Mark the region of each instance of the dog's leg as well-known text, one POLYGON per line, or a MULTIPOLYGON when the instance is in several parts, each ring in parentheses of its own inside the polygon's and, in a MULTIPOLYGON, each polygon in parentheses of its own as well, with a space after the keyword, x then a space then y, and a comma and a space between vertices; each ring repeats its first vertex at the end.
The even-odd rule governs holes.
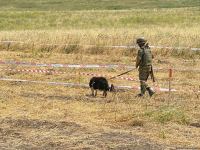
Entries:
POLYGON ((95 95, 94 95, 96 98, 97 94, 97 90, 95 90, 95 95))
POLYGON ((106 97, 107 96, 107 92, 105 91, 103 91, 103 96, 106 97))
POLYGON ((94 89, 92 87, 91 90, 92 94, 90 95, 94 96, 94 89))

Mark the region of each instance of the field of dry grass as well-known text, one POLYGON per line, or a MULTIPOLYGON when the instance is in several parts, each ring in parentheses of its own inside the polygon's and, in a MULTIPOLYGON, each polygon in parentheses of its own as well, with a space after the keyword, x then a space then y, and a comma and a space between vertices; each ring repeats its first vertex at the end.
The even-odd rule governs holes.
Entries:
MULTIPOLYGON (((1 31, 0 38, 2 42, 7 40, 12 41, 22 41, 28 44, 22 46, 31 46, 29 47, 22 47, 27 50, 34 45, 34 48, 42 47, 44 49, 47 44, 51 45, 57 44, 62 46, 66 44, 94 45, 100 46, 123 45, 131 45, 136 44, 134 40, 139 36, 143 36, 147 38, 151 45, 165 46, 178 47, 200 47, 199 42, 200 38, 199 34, 200 28, 199 26, 195 26, 180 28, 178 26, 172 27, 168 27, 156 26, 154 27, 150 26, 138 28, 126 28, 108 29, 104 28, 90 29, 80 29, 58 30, 42 30, 8 31, 1 31)), ((15 50, 19 49, 17 46, 15 50)))
MULTIPOLYGON (((200 48, 200 21, 198 0, 182 1, 162 0, 137 2, 126 0, 126 3, 118 0, 113 0, 111 5, 105 1, 98 1, 98 3, 76 3, 80 0, 72 1, 62 1, 48 0, 23 2, 17 0, 8 2, 0 0, 1 8, 0 14, 0 84, 1 88, 0 95, 0 149, 129 149, 148 149, 200 149, 200 114, 199 110, 200 106, 200 51, 193 51, 189 49, 195 47, 200 48), (154 68, 165 68, 161 70, 155 70, 156 84, 149 80, 149 84, 155 88, 169 88, 168 68, 173 68, 173 74, 171 86, 176 92, 158 92, 150 99, 147 94, 143 99, 134 97, 140 91, 133 89, 108 93, 108 98, 102 98, 101 91, 96 98, 89 96, 90 90, 86 88, 68 87, 61 85, 49 85, 44 82, 67 82, 88 84, 90 76, 81 75, 82 72, 89 73, 105 74, 110 76, 114 76, 127 70, 120 68, 111 68, 83 69, 73 68, 24 66, 13 64, 5 65, 1 61, 11 61, 63 64, 112 64, 135 65, 135 60, 137 49, 133 48, 114 48, 109 46, 121 45, 134 46, 136 38, 143 36, 148 40, 150 45, 168 47, 188 47, 184 49, 151 48, 154 55, 154 68), (15 70, 36 69, 67 72, 63 74, 23 72, 15 70), (7 81, 1 80, 2 78, 38 81, 43 81, 42 83, 7 81), (144 8, 156 8, 154 9, 142 9, 144 8)), ((139 82, 118 79, 108 80, 115 85, 139 86, 139 82)), ((137 80, 138 72, 134 70, 123 77, 131 77, 137 80)))
MULTIPOLYGON (((0 147, 4 149, 28 149, 32 148, 39 149, 128 149, 143 149, 186 148, 196 149, 200 147, 200 133, 198 127, 200 123, 199 103, 199 84, 200 74, 195 72, 183 72, 175 71, 173 77, 172 88, 179 90, 170 94, 158 92, 151 99, 147 96, 144 98, 134 98, 139 91, 132 90, 114 93, 109 93, 107 98, 102 98, 101 92, 96 99, 87 95, 91 93, 89 89, 73 88, 43 84, 1 81, 0 112, 0 147)), ((118 55, 98 54, 73 54, 51 53, 43 53, 39 52, 33 56, 32 52, 14 51, 1 51, 1 60, 14 60, 31 62, 50 63, 116 64, 125 64, 134 65, 134 56, 118 55)), ((0 77, 45 81, 50 81, 84 83, 88 83, 90 76, 71 76, 70 74, 74 72, 91 72, 115 75, 124 71, 121 69, 79 69, 54 68, 49 69, 58 71, 66 71, 70 73, 58 75, 48 74, 24 73, 8 71, 1 71, 0 77)), ((156 55, 154 62, 154 67, 159 67, 168 68, 171 64, 173 68, 192 69, 199 69, 198 64, 199 60, 198 56, 195 60, 184 61, 186 59, 159 55, 156 55)), ((168 71, 162 72, 155 72, 158 80, 157 84, 161 87, 168 88, 168 71)), ((133 82, 115 79, 109 82, 118 85, 133 85, 138 86, 139 82, 133 82)), ((19 69, 23 66, 11 65, 1 65, 1 69, 6 68, 12 68, 19 69)), ((134 71, 124 76, 129 76, 137 79, 137 71, 134 71)), ((36 67, 26 67, 25 68, 33 69, 36 67)), ((41 66, 39 69, 48 69, 41 66)), ((149 82, 153 87, 151 80, 149 82)))

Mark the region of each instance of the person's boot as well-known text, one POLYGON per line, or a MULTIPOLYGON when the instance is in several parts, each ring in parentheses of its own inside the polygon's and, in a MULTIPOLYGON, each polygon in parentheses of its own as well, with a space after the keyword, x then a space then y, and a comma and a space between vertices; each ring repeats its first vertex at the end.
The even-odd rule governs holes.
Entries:
POLYGON ((145 91, 146 91, 144 86, 142 85, 140 85, 140 87, 141 93, 137 94, 136 97, 143 97, 145 93, 145 91))
POLYGON ((137 97, 143 97, 144 94, 140 93, 135 96, 137 97))
POLYGON ((147 87, 147 91, 148 91, 150 97, 154 96, 152 95, 155 94, 155 91, 154 91, 149 87, 147 87))

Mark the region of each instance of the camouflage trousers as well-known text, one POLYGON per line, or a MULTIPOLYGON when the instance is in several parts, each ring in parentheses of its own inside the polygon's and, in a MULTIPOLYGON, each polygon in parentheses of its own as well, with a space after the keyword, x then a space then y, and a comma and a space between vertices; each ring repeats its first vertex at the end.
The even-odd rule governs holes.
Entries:
POLYGON ((140 87, 141 93, 142 95, 145 94, 146 90, 149 88, 150 88, 147 83, 148 77, 150 76, 151 72, 151 66, 150 66, 143 68, 139 68, 139 73, 140 87))

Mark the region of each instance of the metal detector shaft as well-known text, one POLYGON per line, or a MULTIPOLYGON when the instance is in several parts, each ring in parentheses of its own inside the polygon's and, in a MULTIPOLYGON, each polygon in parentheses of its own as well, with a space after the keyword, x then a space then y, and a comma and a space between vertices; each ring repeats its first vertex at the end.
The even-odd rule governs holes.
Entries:
POLYGON ((130 69, 132 70, 129 70, 118 75, 110 78, 111 79, 113 79, 117 77, 121 76, 130 72, 134 70, 135 69, 130 69))

